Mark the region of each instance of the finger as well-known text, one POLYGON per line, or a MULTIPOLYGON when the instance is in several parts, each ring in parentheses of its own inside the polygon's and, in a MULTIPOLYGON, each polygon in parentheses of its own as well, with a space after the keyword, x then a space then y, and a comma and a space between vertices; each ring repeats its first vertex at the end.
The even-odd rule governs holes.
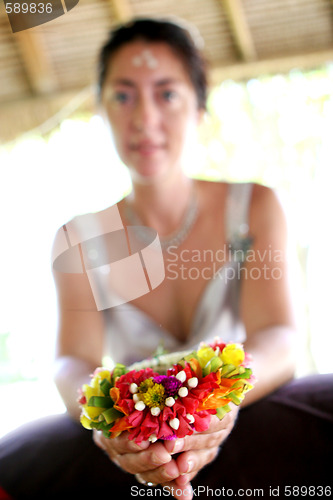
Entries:
POLYGON ((109 438, 111 439, 104 438, 104 444, 108 450, 112 448, 116 453, 122 455, 122 454, 139 452, 148 448, 152 444, 148 441, 142 441, 139 445, 135 441, 128 438, 129 434, 128 432, 123 432, 121 435, 115 438, 109 438))
POLYGON ((170 454, 165 449, 162 443, 157 442, 152 445, 146 450, 140 452, 120 454, 115 454, 113 449, 110 455, 110 458, 118 463, 121 468, 133 474, 139 473, 156 469, 157 468, 170 462, 172 458, 170 454))
POLYGON ((197 450, 205 448, 209 448, 219 446, 224 439, 226 438, 230 431, 225 429, 216 432, 208 434, 200 433, 196 433, 190 436, 186 436, 183 440, 168 441, 164 443, 166 450, 172 455, 177 453, 186 451, 191 450, 197 450), (181 441, 178 444, 177 441, 181 441))
MULTIPOLYGON (((196 475, 201 468, 216 458, 218 452, 218 448, 205 450, 194 453, 189 452, 181 454, 176 461, 174 460, 164 466, 158 468, 151 471, 145 472, 139 475, 139 478, 145 483, 149 483, 173 486, 175 489, 179 488, 185 491, 187 486, 196 475), (168 483, 164 482, 168 479, 168 483)), ((182 495, 186 496, 183 491, 182 495)))
POLYGON ((147 471, 137 474, 139 481, 141 480, 146 483, 161 484, 172 481, 178 477, 180 473, 177 464, 175 460, 171 460, 170 462, 164 465, 151 470, 147 471))
POLYGON ((192 473, 184 474, 179 475, 174 481, 177 486, 184 487, 189 483, 191 482, 193 478, 197 475, 198 471, 193 471, 192 473))
POLYGON ((93 430, 93 437, 95 444, 108 453, 112 450, 117 454, 121 454, 128 453, 138 452, 148 448, 150 446, 150 442, 146 441, 142 441, 139 445, 132 440, 128 440, 128 434, 127 432, 122 435, 115 438, 108 438, 104 437, 101 431, 93 430))
POLYGON ((215 447, 211 448, 194 451, 190 451, 182 453, 178 456, 176 460, 180 475, 187 474, 200 471, 199 470, 203 467, 215 459, 219 451, 219 447, 215 447))
POLYGON ((168 490, 173 497, 179 500, 192 500, 193 496, 193 491, 192 487, 190 483, 186 483, 185 485, 179 485, 174 481, 173 481, 160 485, 164 488, 168 490))
POLYGON ((149 443, 147 450, 143 450, 139 451, 138 445, 126 437, 119 436, 118 438, 110 439, 105 438, 100 431, 94 433, 94 440, 96 444, 106 452, 111 460, 117 465, 126 471, 134 474, 140 472, 153 469, 167 463, 171 460, 171 456, 165 449, 162 443, 158 442, 153 444, 149 443), (134 450, 131 452, 124 452, 124 450, 134 450))
POLYGON ((93 431, 93 440, 98 447, 105 451, 107 450, 106 444, 104 443, 105 439, 103 439, 103 435, 101 431, 97 431, 95 428, 93 431))
POLYGON ((209 429, 203 432, 193 434, 182 439, 178 439, 171 441, 165 441, 164 445, 167 451, 171 454, 177 453, 191 449, 197 449, 214 446, 219 442, 220 443, 229 435, 234 425, 235 420, 238 413, 238 407, 233 404, 234 409, 221 420, 216 415, 212 415, 209 429))
POLYGON ((230 425, 233 426, 237 418, 239 410, 239 407, 233 404, 234 403, 229 403, 230 408, 231 406, 231 411, 225 415, 222 419, 219 419, 216 415, 212 415, 209 427, 206 431, 203 431, 203 434, 207 434, 229 427, 230 425))

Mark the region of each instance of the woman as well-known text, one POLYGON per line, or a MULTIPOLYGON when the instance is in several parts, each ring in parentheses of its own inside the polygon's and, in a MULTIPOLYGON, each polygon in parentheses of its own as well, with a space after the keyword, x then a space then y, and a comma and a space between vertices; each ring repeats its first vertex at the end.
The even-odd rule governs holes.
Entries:
MULTIPOLYGON (((72 418, 78 420, 77 390, 102 361, 106 344, 114 361, 128 363, 150 355, 162 341, 171 351, 192 346, 217 334, 225 340, 244 341, 246 350, 252 354, 257 383, 245 400, 243 407, 266 397, 293 377, 295 324, 288 279, 286 220, 276 196, 272 190, 259 185, 244 184, 233 186, 223 182, 207 182, 188 178, 183 171, 184 156, 204 115, 207 87, 204 61, 188 31, 169 21, 137 20, 115 30, 101 52, 99 89, 102 108, 110 125, 119 156, 130 171, 134 188, 131 193, 117 204, 117 212, 124 227, 136 225, 152 228, 158 233, 163 253, 165 278, 147 293, 139 293, 124 305, 101 304, 95 292, 98 287, 89 273, 89 258, 97 259, 98 251, 85 248, 84 243, 92 233, 85 233, 87 219, 94 229, 99 226, 99 235, 109 235, 108 224, 115 214, 113 206, 88 218, 79 217, 60 230, 54 246, 59 246, 65 234, 79 243, 84 272, 75 272, 55 265, 54 274, 58 292, 60 316, 56 368, 56 383, 72 418), (242 259, 235 259, 236 250, 242 259)), ((110 441, 94 430, 95 449, 89 444, 86 459, 90 464, 100 447, 106 455, 97 459, 101 473, 95 477, 97 490, 108 484, 128 484, 121 494, 129 498, 136 493, 134 485, 139 483, 165 486, 176 498, 192 498, 191 481, 198 475, 199 484, 230 485, 230 473, 220 480, 220 470, 227 471, 233 462, 227 458, 237 446, 232 440, 237 434, 238 407, 234 408, 221 422, 213 416, 208 431, 173 441, 136 444, 128 440, 125 433, 110 441), (222 444, 220 459, 212 464, 222 444), (121 470, 132 474, 124 476, 121 470)), ((108 257, 116 248, 120 256, 122 244, 105 236, 99 250, 108 257)), ((137 244, 144 244, 145 233, 137 233, 137 244)), ((234 484, 244 484, 239 476, 234 484)), ((75 429, 82 439, 82 432, 75 429)))
MULTIPOLYGON (((228 192, 228 184, 195 181, 185 176, 182 167, 184 148, 190 135, 200 122, 205 111, 203 65, 198 54, 185 59, 186 51, 195 53, 186 34, 173 25, 142 21, 121 29, 103 52, 104 65, 100 83, 102 104, 110 124, 116 147, 121 159, 130 170, 133 182, 133 193, 117 205, 124 224, 130 225, 127 214, 128 208, 139 217, 144 225, 155 229, 163 240, 178 231, 194 195, 198 206, 198 215, 187 237, 172 249, 174 254, 186 250, 204 251, 211 248, 217 255, 218 250, 226 247, 225 202, 228 192), (194 67, 194 61, 200 61, 199 69, 194 67), (181 37, 187 41, 188 49, 182 42, 181 37), (200 74, 194 79, 194 71, 200 74)), ((244 279, 240 308, 247 335, 246 347, 258 363, 255 370, 260 381, 248 399, 253 401, 291 378, 294 369, 290 350, 294 328, 287 283, 287 275, 284 256, 278 265, 282 275, 278 280, 244 279)), ((95 311, 88 280, 83 276, 55 275, 62 305, 62 322, 59 340, 57 384, 72 415, 79 415, 75 396, 78 387, 101 362, 104 330, 100 312, 95 311), (74 311, 78 288, 80 292, 80 308, 83 301, 87 304, 85 312, 74 311), (70 373, 71 385, 67 382, 70 373)), ((169 453, 184 450, 183 439, 176 443, 156 444, 143 451, 123 437, 110 441, 95 433, 95 442, 109 453, 110 457, 124 469, 147 481, 187 487, 194 474, 215 457, 218 447, 233 425, 238 411, 234 408, 233 413, 220 423, 213 420, 209 433, 187 439, 186 450, 175 461, 169 453)), ((132 302, 173 337, 184 343, 189 339, 194 314, 207 283, 202 276, 195 280, 183 279, 178 272, 174 280, 168 274, 170 252, 165 251, 166 278, 156 289, 132 302)), ((261 186, 254 186, 250 208, 250 226, 254 252, 261 254, 269 246, 285 255, 286 236, 284 217, 273 192, 261 186)), ((272 264, 266 259, 260 266, 266 265, 270 268, 272 264)), ((111 355, 118 361, 117 351, 111 355)))

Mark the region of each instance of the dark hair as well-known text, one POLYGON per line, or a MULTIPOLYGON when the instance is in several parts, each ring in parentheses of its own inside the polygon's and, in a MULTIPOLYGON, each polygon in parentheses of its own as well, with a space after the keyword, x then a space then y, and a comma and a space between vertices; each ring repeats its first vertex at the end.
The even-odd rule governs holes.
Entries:
POLYGON ((111 56, 120 48, 126 44, 140 39, 149 42, 162 42, 168 44, 175 54, 180 57, 187 71, 196 93, 199 108, 206 108, 207 87, 206 66, 206 62, 202 54, 188 30, 173 22, 167 20, 139 19, 135 19, 111 31, 109 38, 100 51, 98 71, 98 92, 100 98, 111 56))

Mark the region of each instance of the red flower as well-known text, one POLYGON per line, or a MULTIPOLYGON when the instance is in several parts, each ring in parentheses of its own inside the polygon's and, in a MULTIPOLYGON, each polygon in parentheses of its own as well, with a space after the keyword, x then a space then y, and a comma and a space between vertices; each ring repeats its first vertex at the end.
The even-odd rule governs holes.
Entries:
POLYGON ((120 376, 118 380, 116 381, 115 386, 119 389, 120 393, 120 398, 122 399, 132 397, 129 388, 132 383, 136 383, 139 386, 144 380, 158 376, 158 374, 154 372, 151 368, 146 368, 148 369, 144 369, 137 371, 133 370, 125 374, 120 376))
POLYGON ((209 344, 210 347, 215 350, 217 346, 218 348, 219 346, 220 352, 222 352, 226 345, 225 343, 221 342, 220 342, 217 340, 213 341, 215 342, 209 344))
POLYGON ((216 410, 204 410, 206 411, 201 411, 197 412, 193 415, 195 420, 193 424, 194 429, 198 432, 202 432, 206 431, 209 427, 211 418, 211 414, 216 414, 216 410))

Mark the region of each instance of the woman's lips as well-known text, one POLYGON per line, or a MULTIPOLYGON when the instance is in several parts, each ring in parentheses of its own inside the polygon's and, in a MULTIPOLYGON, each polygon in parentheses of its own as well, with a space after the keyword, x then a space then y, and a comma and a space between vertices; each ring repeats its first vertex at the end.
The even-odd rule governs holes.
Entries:
POLYGON ((139 142, 141 143, 132 144, 130 147, 131 150, 140 154, 144 156, 148 156, 153 154, 163 149, 164 146, 161 144, 150 142, 139 142))

